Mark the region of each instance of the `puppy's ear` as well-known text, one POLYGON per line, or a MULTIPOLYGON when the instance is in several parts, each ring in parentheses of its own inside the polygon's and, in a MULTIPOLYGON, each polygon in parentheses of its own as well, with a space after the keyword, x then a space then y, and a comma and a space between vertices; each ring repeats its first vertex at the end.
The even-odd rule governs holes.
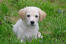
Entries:
POLYGON ((39 10, 39 18, 41 22, 46 16, 46 13, 40 9, 39 10))
POLYGON ((20 15, 22 19, 25 19, 25 15, 26 11, 25 8, 20 10, 19 10, 18 14, 20 15))

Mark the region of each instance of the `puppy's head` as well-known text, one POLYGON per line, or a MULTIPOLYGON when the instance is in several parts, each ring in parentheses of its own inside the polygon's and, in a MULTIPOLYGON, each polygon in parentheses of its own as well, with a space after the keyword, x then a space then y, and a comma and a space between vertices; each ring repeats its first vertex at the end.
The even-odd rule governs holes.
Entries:
POLYGON ((36 25, 38 22, 38 20, 42 21, 43 19, 44 17, 45 19, 46 13, 40 9, 36 7, 27 7, 25 8, 18 11, 20 12, 18 12, 21 17, 23 21, 25 21, 26 24, 32 26, 36 25))

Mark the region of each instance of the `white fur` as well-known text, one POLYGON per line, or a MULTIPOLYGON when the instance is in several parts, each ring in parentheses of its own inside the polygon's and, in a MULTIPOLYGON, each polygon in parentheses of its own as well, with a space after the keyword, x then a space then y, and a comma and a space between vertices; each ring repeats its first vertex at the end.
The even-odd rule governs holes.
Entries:
MULTIPOLYGON (((22 19, 22 18, 18 20, 14 26, 13 25, 13 30, 18 38, 22 40, 20 41, 31 40, 33 39, 31 38, 37 38, 37 37, 41 38, 41 33, 37 30, 39 30, 38 22, 39 18, 40 14, 39 16, 38 8, 36 7, 25 7, 27 8, 26 12, 27 11, 25 15, 25 19, 22 19), (34 21, 35 22, 34 26, 31 26, 30 21, 34 21), (30 17, 31 18, 26 17, 26 15, 28 15, 29 13, 30 17), (38 18, 35 17, 35 15, 38 15, 38 18)), ((24 7, 24 9, 25 9, 25 8, 24 7)), ((21 10, 20 9, 20 11, 21 11, 21 10)))

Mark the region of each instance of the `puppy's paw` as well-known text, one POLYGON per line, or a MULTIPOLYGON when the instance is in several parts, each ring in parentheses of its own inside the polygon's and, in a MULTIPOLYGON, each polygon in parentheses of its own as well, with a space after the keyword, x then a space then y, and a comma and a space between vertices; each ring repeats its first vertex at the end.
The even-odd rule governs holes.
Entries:
POLYGON ((43 38, 43 37, 39 31, 37 34, 38 39, 39 38, 43 38))
POLYGON ((25 41, 21 40, 21 43, 25 41))

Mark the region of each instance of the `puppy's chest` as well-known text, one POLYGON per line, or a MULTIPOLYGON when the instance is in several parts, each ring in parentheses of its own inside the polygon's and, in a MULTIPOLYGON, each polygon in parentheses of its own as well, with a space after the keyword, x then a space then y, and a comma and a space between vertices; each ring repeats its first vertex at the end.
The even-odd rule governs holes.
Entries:
POLYGON ((38 28, 38 26, 34 26, 36 27, 21 27, 21 31, 22 29, 21 34, 22 35, 24 36, 22 37, 32 38, 33 36, 37 36, 38 28))
POLYGON ((30 37, 35 36, 37 34, 37 30, 26 30, 24 33, 25 36, 30 37))

